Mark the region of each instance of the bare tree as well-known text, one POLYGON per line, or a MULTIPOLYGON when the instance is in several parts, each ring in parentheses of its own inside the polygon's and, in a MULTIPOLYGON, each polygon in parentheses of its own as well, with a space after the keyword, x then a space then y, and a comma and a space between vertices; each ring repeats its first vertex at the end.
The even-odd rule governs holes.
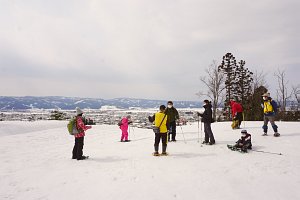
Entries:
POLYGON ((253 92, 253 94, 255 90, 261 86, 265 86, 263 87, 268 88, 269 86, 267 85, 266 78, 265 79, 266 75, 263 71, 257 72, 259 71, 255 70, 253 76, 252 88, 253 92))
POLYGON ((207 92, 201 92, 197 93, 198 96, 202 96, 206 95, 207 96, 211 99, 212 103, 213 111, 213 117, 216 121, 216 111, 219 105, 220 100, 222 92, 225 88, 224 81, 225 81, 225 77, 224 73, 217 69, 219 65, 218 65, 216 60, 213 60, 212 63, 205 71, 207 74, 207 76, 202 76, 200 77, 200 81, 204 83, 207 87, 207 92))
POLYGON ((300 85, 296 85, 298 86, 292 86, 292 94, 295 100, 296 105, 294 105, 294 108, 296 109, 293 109, 298 111, 299 106, 300 102, 300 85))
POLYGON ((280 105, 281 109, 281 111, 285 111, 286 110, 286 106, 287 100, 288 99, 292 96, 290 95, 292 94, 288 95, 287 84, 288 86, 288 81, 286 81, 286 77, 285 70, 281 71, 279 68, 275 74, 274 72, 274 76, 277 78, 278 84, 279 89, 277 89, 277 93, 278 101, 280 105))

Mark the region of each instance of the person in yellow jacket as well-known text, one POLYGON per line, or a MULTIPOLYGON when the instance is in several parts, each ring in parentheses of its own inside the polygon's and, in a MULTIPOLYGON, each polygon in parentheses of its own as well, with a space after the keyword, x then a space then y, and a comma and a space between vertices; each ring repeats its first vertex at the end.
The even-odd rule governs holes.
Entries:
POLYGON ((155 116, 154 125, 160 129, 160 133, 156 133, 155 135, 155 139, 154 148, 155 152, 152 154, 155 156, 159 156, 159 144, 161 139, 162 141, 162 153, 161 155, 167 155, 166 149, 167 149, 168 134, 167 125, 167 114, 166 116, 165 111, 166 107, 163 105, 160 106, 160 111, 156 113, 155 112, 155 116))
POLYGON ((262 105, 264 113, 264 123, 263 127, 262 127, 264 131, 263 136, 267 136, 268 126, 268 125, 269 120, 274 131, 274 135, 275 137, 279 137, 280 135, 278 132, 278 127, 275 123, 275 116, 277 112, 278 109, 276 108, 278 107, 276 102, 270 97, 270 93, 266 93, 262 95, 263 99, 263 105, 262 105))

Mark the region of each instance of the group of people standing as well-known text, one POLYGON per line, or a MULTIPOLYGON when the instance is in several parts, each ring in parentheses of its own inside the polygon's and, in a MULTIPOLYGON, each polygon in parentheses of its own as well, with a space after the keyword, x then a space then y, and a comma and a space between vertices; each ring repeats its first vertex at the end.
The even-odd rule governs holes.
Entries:
MULTIPOLYGON (((179 114, 177 110, 173 105, 173 101, 168 101, 167 108, 165 105, 161 105, 158 112, 153 115, 154 116, 149 116, 149 121, 154 123, 154 126, 158 127, 159 132, 155 134, 154 151, 153 156, 168 155, 167 151, 167 143, 171 141, 176 143, 176 122, 179 118, 179 114), (162 152, 163 153, 159 154, 159 144, 162 140, 162 152)), ((82 115, 83 113, 81 109, 77 107, 76 110, 76 127, 78 130, 78 134, 75 134, 75 142, 72 153, 72 159, 83 160, 89 157, 83 155, 83 150, 85 131, 93 127, 90 126, 86 126, 83 121, 82 115)), ((277 112, 277 105, 275 101, 271 98, 269 93, 262 94, 263 100, 262 106, 264 113, 263 137, 267 135, 268 127, 269 120, 274 131, 274 136, 279 138, 280 134, 278 132, 278 127, 275 123, 275 116, 277 112)), ((214 135, 211 128, 211 125, 214 121, 212 114, 212 106, 210 100, 204 100, 203 104, 204 112, 202 113, 197 113, 204 125, 205 138, 204 139, 203 144, 214 145, 216 141, 215 140, 214 135)), ((230 107, 231 105, 233 119, 237 121, 237 127, 235 128, 240 128, 241 123, 243 119, 243 108, 239 103, 232 99, 230 102, 230 107)), ((131 117, 127 116, 122 119, 119 125, 122 132, 121 138, 120 142, 129 142, 128 135, 128 126, 131 122, 131 117)), ((247 148, 252 147, 251 140, 251 135, 245 130, 241 130, 242 137, 237 143, 237 147, 243 148, 243 142, 245 142, 247 148), (249 145, 249 136, 250 138, 250 145, 249 145)))
POLYGON ((173 105, 173 101, 168 101, 167 108, 165 105, 161 105, 159 111, 152 116, 153 117, 149 116, 149 121, 154 123, 154 127, 155 126, 159 128, 159 132, 155 134, 154 151, 153 155, 156 156, 163 155, 167 155, 166 148, 167 150, 167 145, 168 141, 176 142, 176 122, 179 118, 179 114, 177 110, 173 105), (162 152, 163 153, 159 154, 159 144, 161 140, 162 142, 162 152))

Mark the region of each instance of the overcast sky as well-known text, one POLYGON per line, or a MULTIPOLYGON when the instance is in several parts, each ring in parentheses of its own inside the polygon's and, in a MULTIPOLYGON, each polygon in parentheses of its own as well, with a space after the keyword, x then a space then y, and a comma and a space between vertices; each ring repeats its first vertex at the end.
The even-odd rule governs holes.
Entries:
POLYGON ((26 95, 41 96, 63 96, 94 97, 107 99, 121 97, 174 100, 198 100, 196 93, 200 90, 205 91, 204 85, 200 82, 199 77, 205 75, 205 69, 215 60, 220 63, 227 52, 231 52, 238 60, 246 60, 246 65, 251 71, 262 70, 267 74, 267 78, 271 90, 275 91, 277 86, 273 74, 278 69, 286 71, 290 86, 299 84, 300 68, 300 11, 300 0, 253 0, 249 1, 233 0, 50 0, 0 0, 0 96, 22 96, 26 95))

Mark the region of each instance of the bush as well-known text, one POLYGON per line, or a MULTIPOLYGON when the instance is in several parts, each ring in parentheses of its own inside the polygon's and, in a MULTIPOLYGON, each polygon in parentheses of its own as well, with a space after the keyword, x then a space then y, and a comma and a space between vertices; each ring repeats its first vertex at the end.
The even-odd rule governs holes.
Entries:
POLYGON ((276 120, 281 121, 300 121, 300 111, 280 111, 276 116, 276 120))

